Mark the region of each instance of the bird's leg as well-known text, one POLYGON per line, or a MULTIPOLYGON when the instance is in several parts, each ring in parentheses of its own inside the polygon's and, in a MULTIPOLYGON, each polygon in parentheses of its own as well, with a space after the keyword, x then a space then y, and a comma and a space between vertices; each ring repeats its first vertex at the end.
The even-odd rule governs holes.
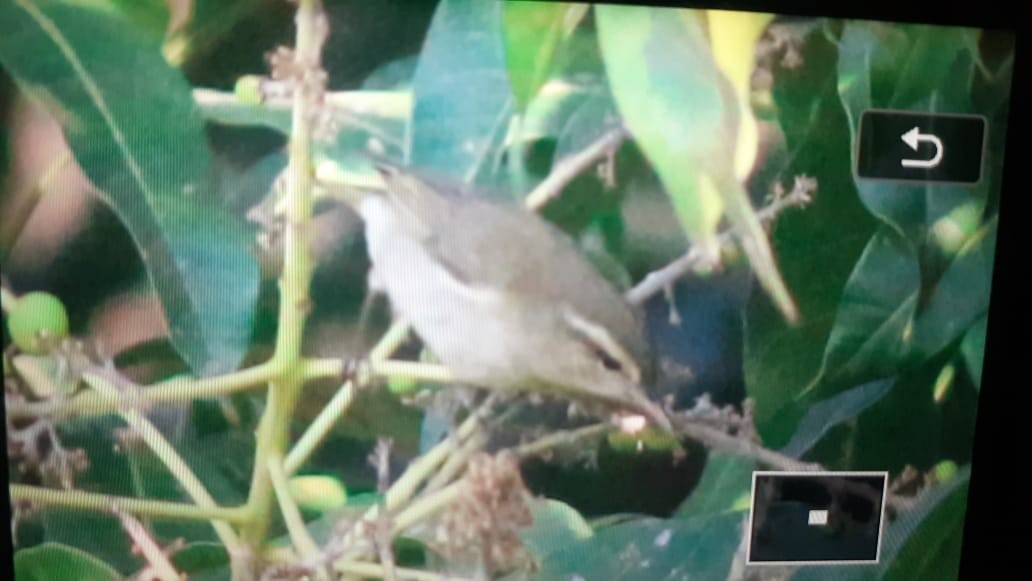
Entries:
POLYGON ((355 380, 361 376, 360 370, 364 367, 368 367, 368 351, 365 347, 365 337, 370 315, 377 299, 385 295, 384 288, 374 268, 370 268, 367 277, 367 291, 364 297, 360 308, 356 331, 343 359, 343 380, 355 380))

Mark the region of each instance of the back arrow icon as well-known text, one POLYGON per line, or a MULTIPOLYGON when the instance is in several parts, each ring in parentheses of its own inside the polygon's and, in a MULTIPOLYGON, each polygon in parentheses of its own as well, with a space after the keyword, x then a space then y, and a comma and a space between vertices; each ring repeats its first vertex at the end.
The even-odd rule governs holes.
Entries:
POLYGON ((935 148, 935 155, 930 159, 909 159, 905 158, 901 160, 901 166, 908 168, 913 168, 930 169, 938 166, 943 158, 944 148, 941 140, 935 134, 924 134, 920 133, 919 127, 915 126, 910 130, 903 134, 900 138, 912 149, 917 152, 920 142, 928 142, 933 144, 935 148))

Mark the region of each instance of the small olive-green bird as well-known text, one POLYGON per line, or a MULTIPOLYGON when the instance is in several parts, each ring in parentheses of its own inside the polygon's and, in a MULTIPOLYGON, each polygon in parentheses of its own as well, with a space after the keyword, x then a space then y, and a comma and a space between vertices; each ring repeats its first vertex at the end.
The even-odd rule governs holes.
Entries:
POLYGON ((571 239, 555 227, 525 209, 477 197, 455 187, 442 187, 401 169, 376 162, 384 188, 345 195, 364 220, 374 288, 385 292, 396 315, 408 322, 436 358, 449 369, 458 383, 498 390, 527 391, 563 397, 576 402, 643 414, 660 428, 671 428, 663 409, 647 398, 642 387, 654 380, 655 364, 645 339, 641 314, 585 260, 571 239))

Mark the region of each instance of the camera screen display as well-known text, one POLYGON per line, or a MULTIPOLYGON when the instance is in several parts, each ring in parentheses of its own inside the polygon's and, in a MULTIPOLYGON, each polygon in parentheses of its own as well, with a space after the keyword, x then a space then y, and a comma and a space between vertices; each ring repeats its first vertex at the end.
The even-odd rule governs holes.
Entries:
POLYGON ((441 0, 434 2, 20 0, 0 3, 0 267, 2 271, 4 412, 15 579, 734 579, 956 579, 959 573, 994 265, 1015 41, 1012 32, 968 27, 610 3, 441 0))

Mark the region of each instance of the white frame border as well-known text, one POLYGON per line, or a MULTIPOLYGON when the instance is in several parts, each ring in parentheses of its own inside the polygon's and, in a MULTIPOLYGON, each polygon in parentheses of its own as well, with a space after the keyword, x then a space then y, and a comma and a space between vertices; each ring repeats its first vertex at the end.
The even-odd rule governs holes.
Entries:
POLYGON ((748 538, 746 560, 746 566, 785 566, 808 565, 870 565, 879 564, 885 522, 889 477, 889 471, 760 471, 753 471, 750 498, 750 510, 748 526, 745 532, 748 538), (874 560, 830 560, 808 561, 752 561, 752 538, 757 476, 772 476, 825 476, 830 477, 853 476, 878 477, 883 478, 881 510, 878 529, 878 537, 876 545, 876 555, 874 560))

